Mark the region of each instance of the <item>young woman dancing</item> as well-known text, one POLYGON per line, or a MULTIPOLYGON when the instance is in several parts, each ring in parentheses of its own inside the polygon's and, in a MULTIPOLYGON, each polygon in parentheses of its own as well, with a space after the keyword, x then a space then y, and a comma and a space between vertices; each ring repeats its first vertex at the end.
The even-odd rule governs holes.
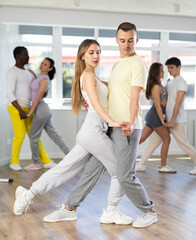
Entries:
MULTIPOLYGON (((59 134, 55 128, 52 121, 52 114, 48 104, 45 103, 43 96, 47 93, 49 86, 49 81, 53 79, 56 71, 55 69, 54 62, 51 58, 45 58, 42 62, 40 66, 40 73, 39 77, 32 81, 31 85, 32 103, 32 107, 26 117, 30 117, 33 113, 35 118, 33 118, 29 134, 31 150, 32 152, 32 161, 34 162, 23 168, 26 170, 37 170, 41 168, 39 157, 39 147, 38 140, 41 136, 43 129, 44 129, 51 139, 58 145, 65 155, 70 151, 64 140, 59 134)), ((57 165, 52 161, 53 166, 57 165)))
MULTIPOLYGON (((153 63, 150 68, 148 77, 147 81, 146 92, 146 98, 149 99, 153 100, 153 103, 151 107, 146 114, 145 118, 146 124, 142 131, 141 139, 140 140, 140 144, 146 140, 151 134, 154 131, 162 138, 163 142, 161 149, 161 166, 159 170, 159 172, 170 173, 176 173, 176 170, 173 169, 166 165, 167 158, 169 147, 170 141, 170 137, 168 128, 165 126, 165 111, 167 100, 167 89, 161 84, 161 80, 164 76, 163 65, 159 63, 153 63)), ((138 163, 136 167, 136 171, 141 171, 143 168, 144 163, 140 162, 138 163)))
MULTIPOLYGON (((92 154, 103 163, 111 176, 111 184, 108 199, 109 208, 117 205, 122 197, 123 193, 116 176, 116 160, 113 145, 111 139, 106 134, 108 128, 107 123, 114 127, 120 127, 125 125, 127 123, 114 121, 107 113, 108 105, 108 99, 107 101, 108 91, 107 86, 96 76, 95 69, 99 63, 101 50, 98 42, 90 39, 85 39, 79 47, 76 60, 75 71, 75 79, 73 85, 71 94, 72 98, 72 104, 73 110, 76 115, 79 115, 82 103, 82 98, 85 98, 89 105, 89 109, 84 122, 76 138, 76 144, 74 147, 59 164, 42 175, 38 180, 34 182, 29 190, 26 189, 20 186, 16 189, 16 200, 14 204, 14 213, 20 216, 36 195, 45 193, 67 181, 81 171, 85 164, 92 154)), ((76 220, 76 213, 63 204, 60 209, 50 214, 44 218, 44 221, 49 222, 54 222, 68 220, 76 220)), ((118 224, 130 224, 132 219, 119 213, 118 224)))

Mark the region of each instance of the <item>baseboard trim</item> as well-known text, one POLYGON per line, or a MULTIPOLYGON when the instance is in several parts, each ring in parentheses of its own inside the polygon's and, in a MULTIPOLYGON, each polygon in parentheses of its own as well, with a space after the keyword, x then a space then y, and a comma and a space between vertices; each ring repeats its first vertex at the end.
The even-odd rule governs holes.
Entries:
POLYGON ((0 161, 0 166, 3 166, 9 163, 10 163, 11 159, 12 158, 7 158, 9 157, 2 159, 0 161))
MULTIPOLYGON (((60 153, 47 153, 50 158, 53 159, 57 159, 62 158, 63 159, 65 155, 63 153, 59 152, 60 153)), ((20 160, 31 160, 32 158, 31 154, 27 154, 29 153, 25 154, 20 154, 20 160)))

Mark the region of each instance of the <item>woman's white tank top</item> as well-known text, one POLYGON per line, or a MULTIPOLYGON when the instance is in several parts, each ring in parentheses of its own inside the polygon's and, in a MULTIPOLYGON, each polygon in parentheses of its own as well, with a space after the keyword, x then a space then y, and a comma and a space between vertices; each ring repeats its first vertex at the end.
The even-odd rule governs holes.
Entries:
MULTIPOLYGON (((105 111, 108 112, 108 90, 107 86, 98 79, 96 77, 96 88, 99 99, 100 104, 104 107, 105 111)), ((95 112, 95 111, 92 106, 87 92, 83 90, 82 89, 83 78, 84 76, 87 72, 85 72, 85 74, 84 72, 80 78, 80 84, 81 92, 83 97, 87 102, 89 106, 88 112, 95 112)))

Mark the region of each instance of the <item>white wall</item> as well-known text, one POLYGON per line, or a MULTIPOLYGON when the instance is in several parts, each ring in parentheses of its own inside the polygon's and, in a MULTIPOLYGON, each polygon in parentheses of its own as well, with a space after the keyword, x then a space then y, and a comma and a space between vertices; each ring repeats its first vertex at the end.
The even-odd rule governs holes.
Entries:
POLYGON ((13 55, 10 49, 13 49, 13 45, 16 41, 16 27, 14 26, 9 26, 6 24, 1 24, 0 22, 0 165, 2 165, 10 161, 11 145, 11 140, 13 135, 12 130, 11 123, 9 115, 7 111, 6 87, 5 76, 6 76, 6 72, 9 66, 13 64, 13 55))
POLYGON ((196 31, 195 17, 191 17, 165 16, 138 14, 115 13, 88 11, 78 11, 49 9, 29 8, 5 7, 0 7, 0 22, 4 22, 26 24, 51 25, 77 26, 94 27, 112 28, 116 29, 117 26, 122 22, 127 21, 135 23, 138 29, 157 30, 188 31, 192 33, 196 31))

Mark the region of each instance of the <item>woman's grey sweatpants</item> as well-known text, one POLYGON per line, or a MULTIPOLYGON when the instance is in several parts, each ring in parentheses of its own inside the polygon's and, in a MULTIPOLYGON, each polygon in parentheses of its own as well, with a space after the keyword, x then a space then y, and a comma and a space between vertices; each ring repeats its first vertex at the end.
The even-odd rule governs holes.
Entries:
POLYGON ((69 152, 69 148, 64 140, 57 131, 54 126, 51 118, 52 116, 51 110, 45 102, 39 102, 34 113, 34 115, 31 126, 29 134, 31 150, 32 152, 32 159, 34 163, 39 163, 39 144, 38 142, 41 136, 43 129, 44 129, 51 139, 58 145, 65 155, 69 152))
MULTIPOLYGON (((131 135, 127 137, 122 135, 122 130, 117 128, 110 128, 110 136, 113 142, 116 154, 117 162, 116 166, 118 179, 124 192, 131 201, 136 207, 142 211, 147 211, 151 209, 154 205, 150 200, 142 184, 136 175, 135 171, 135 167, 137 158, 137 154, 141 130, 137 129, 134 130, 131 135)), ((96 158, 92 156, 86 165, 83 173, 77 185, 68 197, 66 204, 73 209, 76 209, 85 198, 87 194, 95 185, 104 169, 103 165, 96 158), (82 188, 85 184, 86 188, 82 188), (87 191, 87 187, 89 188, 87 191)))
MULTIPOLYGON (((32 185, 31 189, 34 194, 42 194, 49 191, 54 187, 56 187, 72 178, 82 170, 85 166, 91 155, 93 155, 102 162, 108 171, 111 176, 111 183, 108 200, 110 204, 118 204, 123 195, 119 182, 116 175, 116 159, 113 144, 110 138, 106 134, 108 128, 106 123, 101 119, 98 114, 93 112, 89 112, 80 130, 77 135, 75 147, 69 152, 60 163, 46 172, 36 181, 32 185)), ((89 188, 83 185, 84 191, 89 191, 89 188)))

